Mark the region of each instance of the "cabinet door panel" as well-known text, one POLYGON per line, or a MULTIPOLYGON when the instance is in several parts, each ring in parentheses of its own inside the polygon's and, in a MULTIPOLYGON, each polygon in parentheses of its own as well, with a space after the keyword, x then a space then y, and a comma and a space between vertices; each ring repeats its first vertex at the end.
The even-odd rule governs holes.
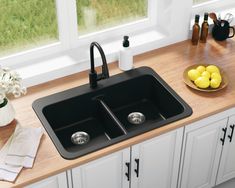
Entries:
POLYGON ((222 149, 222 145, 220 140, 224 135, 222 129, 226 127, 227 119, 224 119, 217 122, 208 125, 198 129, 186 133, 186 144, 184 157, 183 162, 183 168, 181 184, 181 188, 210 188, 214 186, 216 179, 216 175, 218 168, 221 153, 222 149))
POLYGON ((72 168, 73 186, 75 188, 129 188, 129 181, 127 181, 127 178, 125 174, 128 170, 126 164, 124 163, 130 163, 130 148, 123 150, 94 161, 73 169, 72 168))
POLYGON ((235 125, 235 115, 230 117, 229 118, 228 124, 227 128, 228 128, 226 141, 224 145, 221 159, 220 166, 217 179, 217 184, 219 184, 228 180, 235 177, 235 133, 233 130, 233 135, 230 134, 232 134, 232 130, 230 126, 231 126, 235 125), (227 136, 233 136, 232 139, 231 143, 230 141, 230 138, 227 136))
POLYGON ((33 184, 26 187, 24 188, 67 188, 67 179, 65 171, 64 173, 59 174, 55 176, 53 176, 39 182, 33 184))
POLYGON ((176 188, 177 182, 178 173, 180 156, 183 132, 183 128, 182 128, 155 138, 136 145, 132 147, 132 176, 131 187, 134 188, 176 188), (135 159, 139 159, 139 178, 135 171, 138 167, 135 159))

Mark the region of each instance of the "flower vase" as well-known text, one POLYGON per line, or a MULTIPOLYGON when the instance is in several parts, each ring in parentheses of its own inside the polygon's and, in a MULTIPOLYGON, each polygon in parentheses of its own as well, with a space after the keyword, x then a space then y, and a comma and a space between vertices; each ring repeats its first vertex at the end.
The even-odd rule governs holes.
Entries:
POLYGON ((5 98, 3 103, 0 104, 0 127, 1 127, 5 126, 9 124, 14 120, 15 116, 15 111, 11 103, 8 99, 5 98))

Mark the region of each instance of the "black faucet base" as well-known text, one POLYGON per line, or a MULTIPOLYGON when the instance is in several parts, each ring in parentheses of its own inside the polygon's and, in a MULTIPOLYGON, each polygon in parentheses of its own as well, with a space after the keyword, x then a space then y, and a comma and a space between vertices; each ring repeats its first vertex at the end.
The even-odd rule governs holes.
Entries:
POLYGON ((92 73, 91 71, 89 74, 89 79, 90 87, 92 88, 96 88, 97 86, 97 75, 96 71, 92 73))

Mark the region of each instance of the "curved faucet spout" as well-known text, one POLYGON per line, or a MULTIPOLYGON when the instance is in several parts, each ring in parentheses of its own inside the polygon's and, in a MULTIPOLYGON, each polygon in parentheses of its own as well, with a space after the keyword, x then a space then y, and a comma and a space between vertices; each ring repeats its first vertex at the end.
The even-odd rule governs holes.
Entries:
POLYGON ((103 50, 101 46, 96 42, 92 42, 90 45, 90 62, 91 67, 89 75, 90 87, 93 88, 97 87, 97 81, 100 81, 98 80, 109 78, 109 72, 105 55, 103 50), (94 58, 94 48, 95 46, 98 50, 101 56, 102 62, 102 73, 97 75, 97 73, 95 69, 94 58))

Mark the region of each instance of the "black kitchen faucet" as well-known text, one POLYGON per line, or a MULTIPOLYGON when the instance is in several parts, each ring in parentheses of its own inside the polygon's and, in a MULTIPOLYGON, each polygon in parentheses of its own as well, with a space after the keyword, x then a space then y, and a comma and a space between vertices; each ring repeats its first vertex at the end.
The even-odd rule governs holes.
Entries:
POLYGON ((90 63, 91 67, 90 71, 89 76, 90 87, 92 88, 96 88, 97 86, 97 81, 100 81, 98 80, 109 78, 109 72, 105 55, 103 50, 100 45, 96 42, 92 42, 90 45, 90 63), (95 71, 94 58, 94 46, 96 46, 101 56, 102 62, 102 72, 101 74, 97 74, 96 69, 95 71))

